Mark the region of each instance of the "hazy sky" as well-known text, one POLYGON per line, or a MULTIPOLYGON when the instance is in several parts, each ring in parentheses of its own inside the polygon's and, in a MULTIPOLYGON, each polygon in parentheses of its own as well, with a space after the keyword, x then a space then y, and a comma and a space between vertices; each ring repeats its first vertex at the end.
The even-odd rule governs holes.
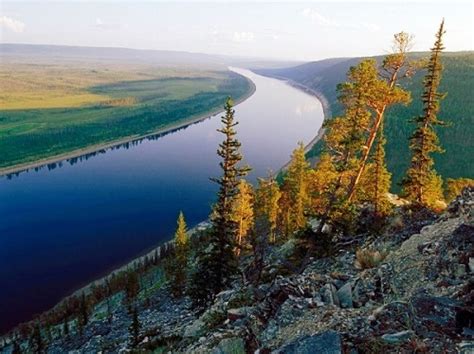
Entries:
POLYGON ((331 57, 380 54, 388 51, 393 33, 403 30, 415 35, 415 50, 427 50, 432 45, 435 32, 442 18, 445 17, 447 33, 445 37, 446 51, 473 50, 473 6, 471 1, 374 2, 283 2, 271 3, 263 1, 251 2, 231 1, 198 2, 128 1, 11 1, 0 0, 0 42, 10 43, 61 44, 73 45, 106 46, 187 51, 286 59, 313 60, 331 57))

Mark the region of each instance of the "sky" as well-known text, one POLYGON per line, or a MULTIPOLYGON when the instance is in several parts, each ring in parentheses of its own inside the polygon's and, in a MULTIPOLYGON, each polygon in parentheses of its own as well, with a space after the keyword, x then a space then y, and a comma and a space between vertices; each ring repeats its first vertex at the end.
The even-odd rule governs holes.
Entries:
POLYGON ((114 1, 110 0, 28 1, 0 0, 0 43, 59 44, 85 46, 172 50, 276 59, 309 61, 333 57, 366 56, 386 53, 390 51, 393 34, 403 30, 414 35, 413 51, 428 51, 434 40, 434 35, 443 16, 446 25, 445 46, 447 51, 473 50, 474 34, 474 23, 473 2, 460 0, 406 2, 374 1, 365 2, 349 1, 314 2, 220 1, 207 2, 189 1, 114 1))

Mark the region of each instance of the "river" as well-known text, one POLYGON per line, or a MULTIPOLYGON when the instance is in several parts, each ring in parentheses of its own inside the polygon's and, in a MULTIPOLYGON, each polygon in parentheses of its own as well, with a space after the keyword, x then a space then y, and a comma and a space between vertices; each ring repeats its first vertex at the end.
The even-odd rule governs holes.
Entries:
MULTIPOLYGON (((27 171, 14 176, 0 177, 0 332, 51 307, 66 295, 172 237, 179 211, 183 211, 189 227, 207 218, 218 187, 208 178, 219 174, 217 147, 223 136, 215 130, 220 126, 220 114, 203 121, 164 135, 127 144, 98 153, 27 171)), ((236 113, 238 138, 242 143, 244 162, 254 168, 247 178, 254 183, 258 176, 266 176, 272 171, 276 171, 287 162, 298 141, 309 143, 316 135, 323 121, 323 111, 320 103, 316 98, 281 81, 260 76, 247 70, 232 69, 250 79, 256 84, 256 92, 249 98, 235 107, 236 113)))

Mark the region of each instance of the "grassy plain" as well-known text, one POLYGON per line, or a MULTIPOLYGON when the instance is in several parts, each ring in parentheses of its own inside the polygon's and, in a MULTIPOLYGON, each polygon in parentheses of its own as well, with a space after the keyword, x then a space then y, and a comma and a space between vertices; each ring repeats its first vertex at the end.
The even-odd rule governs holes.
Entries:
POLYGON ((19 62, 1 62, 0 67, 0 83, 2 87, 0 101, 0 169, 28 163, 96 145, 105 144, 131 136, 145 135, 213 111, 222 106, 227 95, 239 99, 249 92, 251 85, 248 80, 234 73, 222 70, 199 70, 191 68, 156 67, 151 65, 113 64, 82 62, 48 62, 43 63, 19 62))

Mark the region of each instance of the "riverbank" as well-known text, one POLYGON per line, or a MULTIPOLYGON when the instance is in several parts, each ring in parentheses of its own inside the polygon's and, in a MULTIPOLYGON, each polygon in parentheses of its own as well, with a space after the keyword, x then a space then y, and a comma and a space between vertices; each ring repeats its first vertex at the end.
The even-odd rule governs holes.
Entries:
MULTIPOLYGON (((197 168, 203 163, 197 161, 204 156, 215 156, 215 149, 221 137, 213 132, 221 125, 217 116, 157 141, 144 141, 141 147, 115 153, 113 157, 104 161, 80 163, 83 169, 78 166, 68 179, 62 179, 59 189, 50 184, 49 194, 54 196, 54 200, 48 205, 56 207, 44 214, 48 218, 74 225, 74 235, 67 238, 68 247, 61 254, 58 249, 47 251, 53 260, 59 255, 65 255, 73 260, 85 261, 81 266, 81 273, 88 275, 79 277, 76 283, 68 286, 69 291, 60 293, 57 299, 52 293, 50 299, 54 298, 54 303, 43 307, 50 308, 69 295, 88 291, 91 281, 100 282, 108 274, 132 267, 144 259, 173 236, 175 215, 184 207, 188 223, 191 227, 208 217, 208 195, 202 193, 209 185, 208 176, 218 174, 218 163, 206 164, 203 170, 197 168), (77 250, 90 234, 94 235, 92 245, 86 257, 73 255, 70 249, 73 244, 77 250), (199 200, 193 203, 203 212, 196 212, 189 208, 190 203, 174 193, 174 182, 181 194, 195 193, 199 200), (184 154, 179 154, 169 161, 168 149, 173 153, 185 145, 184 154), (141 165, 145 168, 139 187, 135 182, 141 165), (103 259, 119 253, 126 255, 112 262, 103 259), (134 251, 125 251, 119 242, 129 242, 134 251), (100 244, 109 245, 105 254, 96 247, 100 244), (130 238, 117 239, 117 235, 138 235, 130 238), (76 196, 79 200, 71 207, 70 200, 76 196), (167 222, 156 223, 156 214, 167 222), (100 188, 100 193, 91 188, 92 183, 100 188), (132 174, 122 166, 133 166, 132 174), (93 261, 102 266, 89 267, 93 261), (77 210, 79 217, 69 217, 77 210), (182 177, 175 181, 176 172, 182 177), (83 219, 89 221, 85 223, 75 221, 83 219), (180 199, 179 203, 174 204, 174 199, 180 199), (93 215, 101 220, 96 223, 93 215), (92 173, 89 165, 95 166, 92 173), (195 161, 191 165, 185 161, 195 161), (62 211, 54 214, 54 209, 62 211), (124 197, 115 197, 123 193, 124 197), (91 214, 92 221, 86 214, 91 214), (125 156, 117 159, 120 154, 125 156)), ((280 80, 269 79, 241 70, 243 74, 253 81, 259 89, 255 95, 237 110, 239 118, 252 124, 242 124, 239 132, 249 149, 246 154, 249 163, 255 167, 255 176, 262 176, 270 169, 275 170, 286 163, 296 141, 302 139, 306 142, 312 140, 323 120, 323 113, 314 98, 280 80), (261 107, 270 107, 276 96, 283 98, 276 110, 265 115, 259 115, 261 107), (271 134, 274 138, 273 144, 261 145, 256 130, 262 136, 271 134), (299 113, 294 111, 296 106, 310 104, 315 110, 299 113), (284 140, 281 135, 287 126, 291 126, 284 140), (263 127, 273 127, 274 133, 268 131, 264 133, 263 127), (269 154, 274 154, 273 159, 268 158, 269 154)), ((11 208, 17 211, 16 202, 19 206, 26 205, 31 198, 33 207, 42 204, 45 186, 50 180, 48 170, 44 173, 33 173, 15 178, 13 182, 4 181, 16 195, 16 190, 25 178, 31 178, 28 197, 23 200, 16 199, 11 208)), ((49 223, 45 220, 43 229, 36 226, 42 238, 63 240, 62 232, 55 230, 48 231, 49 223)), ((21 236, 29 222, 27 217, 20 222, 8 224, 21 236)), ((51 264, 52 269, 60 264, 39 257, 30 264, 51 264)), ((44 284, 52 283, 50 289, 61 283, 63 277, 58 277, 54 281, 48 280, 44 284)), ((21 304, 18 300, 9 308, 20 308, 21 304)), ((65 276, 68 283, 72 283, 71 276, 65 276)), ((35 296, 31 294, 27 296, 29 302, 35 296)), ((52 170, 53 179, 58 173, 52 170)))
MULTIPOLYGON (((172 239, 146 250, 140 255, 126 262, 121 266, 105 273, 105 275, 81 287, 73 293, 65 297, 60 303, 71 296, 78 295, 85 291, 88 291, 92 285, 98 285, 102 283, 111 276, 125 270, 133 268, 134 265, 142 262, 147 258, 152 258, 155 254, 159 254, 162 248, 166 249, 173 246, 174 242, 172 239)), ((325 121, 331 117, 331 113, 328 101, 322 94, 303 85, 297 83, 291 80, 274 77, 279 80, 285 81, 289 85, 299 90, 316 97, 322 106, 325 121)), ((321 126, 316 136, 305 146, 305 150, 308 151, 324 136, 325 129, 321 126)), ((196 231, 201 231, 210 226, 209 220, 204 220, 192 228, 188 232, 191 237, 196 231)), ((248 98, 252 96, 256 89, 256 88, 252 81, 248 79, 252 87, 251 93, 247 96, 242 98, 238 101, 236 101, 236 105, 244 101, 248 98)), ((281 167, 280 171, 285 169, 289 162, 281 167)), ((221 111, 203 119, 207 119, 221 112, 221 111)), ((202 119, 195 122, 190 122, 189 125, 199 122, 202 119)))
MULTIPOLYGON (((41 159, 36 161, 19 164, 3 168, 0 168, 0 176, 12 175, 33 169, 68 160, 97 152, 102 150, 106 150, 117 147, 124 144, 163 134, 169 133, 179 129, 185 128, 193 124, 198 123, 219 114, 223 112, 223 104, 222 107, 211 109, 205 113, 195 116, 188 117, 147 134, 143 135, 133 135, 125 137, 121 139, 110 142, 97 144, 47 158, 41 159)), ((245 77, 249 84, 250 88, 248 92, 237 100, 235 101, 235 105, 238 105, 253 95, 256 90, 256 86, 250 79, 245 77)))
MULTIPOLYGON (((112 270, 105 275, 86 285, 81 287, 72 294, 64 298, 66 299, 71 296, 78 295, 85 291, 87 292, 91 286, 102 284, 105 280, 113 275, 125 270, 133 268, 135 264, 138 264, 142 262, 147 258, 151 258, 155 255, 161 253, 161 249, 166 249, 174 246, 174 242, 172 239, 151 248, 146 251, 139 256, 133 258, 119 267, 112 270)), ((331 111, 326 97, 321 93, 291 80, 278 77, 271 77, 285 82, 285 83, 318 99, 322 106, 325 121, 331 117, 331 111)), ((325 130, 322 125, 319 129, 317 135, 304 147, 307 153, 324 135, 325 130)), ((194 235, 197 231, 201 231, 210 226, 209 220, 206 220, 201 222, 189 230, 188 232, 190 236, 194 235)), ((241 103, 255 92, 255 86, 250 79, 249 80, 253 87, 252 94, 247 97, 240 100, 236 104, 241 103)), ((278 172, 285 170, 289 162, 282 166, 278 172)))

